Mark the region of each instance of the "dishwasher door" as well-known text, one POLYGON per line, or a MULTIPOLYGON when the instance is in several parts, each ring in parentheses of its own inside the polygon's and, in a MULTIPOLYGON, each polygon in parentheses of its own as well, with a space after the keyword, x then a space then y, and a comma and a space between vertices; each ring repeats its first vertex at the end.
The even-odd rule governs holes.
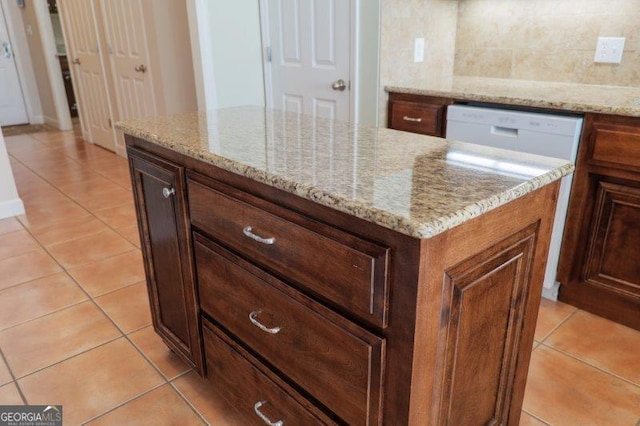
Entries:
POLYGON ((539 113, 526 112, 462 105, 453 105, 448 107, 447 114, 446 139, 456 140, 523 152, 575 161, 580 132, 582 125, 582 118, 539 113))

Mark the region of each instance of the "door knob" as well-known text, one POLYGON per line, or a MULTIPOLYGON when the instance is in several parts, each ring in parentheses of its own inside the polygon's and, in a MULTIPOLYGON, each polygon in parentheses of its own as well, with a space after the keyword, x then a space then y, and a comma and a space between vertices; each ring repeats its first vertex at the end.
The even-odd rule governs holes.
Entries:
POLYGON ((73 59, 72 63, 78 65, 82 64, 81 63, 81 62, 79 58, 74 58, 76 59, 73 59))
POLYGON ((3 56, 8 59, 9 59, 13 56, 12 55, 10 48, 9 42, 6 41, 2 43, 2 56, 3 56))
POLYGON ((344 91, 346 88, 346 84, 344 80, 342 79, 340 79, 332 83, 332 89, 338 91, 344 91))
POLYGON ((134 68, 136 72, 138 72, 145 73, 147 69, 145 65, 144 64, 140 64, 142 65, 137 66, 134 68))

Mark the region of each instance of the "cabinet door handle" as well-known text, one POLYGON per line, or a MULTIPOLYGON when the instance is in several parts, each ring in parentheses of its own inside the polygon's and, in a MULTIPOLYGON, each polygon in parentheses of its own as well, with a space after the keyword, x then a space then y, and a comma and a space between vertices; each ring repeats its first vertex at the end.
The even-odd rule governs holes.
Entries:
POLYGON ((243 230, 244 235, 258 242, 265 244, 270 245, 274 244, 276 240, 274 237, 264 238, 257 235, 252 232, 252 227, 250 226, 246 226, 243 230))
POLYGON ((407 116, 403 116, 403 120, 405 121, 414 122, 422 122, 422 118, 415 118, 407 116))
POLYGON ((263 331, 268 333, 271 334, 276 334, 280 332, 281 331, 281 327, 277 327, 269 328, 260 322, 257 318, 261 313, 260 309, 259 311, 254 311, 249 314, 249 319, 253 325, 254 325, 263 331))
POLYGON ((164 187, 162 191, 164 198, 168 198, 173 195, 175 194, 175 188, 170 188, 164 187))
POLYGON ((260 402, 256 402, 254 406, 254 410, 257 416, 264 421, 266 425, 273 426, 283 426, 284 422, 280 420, 275 422, 273 422, 265 415, 260 411, 260 408, 268 402, 266 401, 258 401, 260 402))

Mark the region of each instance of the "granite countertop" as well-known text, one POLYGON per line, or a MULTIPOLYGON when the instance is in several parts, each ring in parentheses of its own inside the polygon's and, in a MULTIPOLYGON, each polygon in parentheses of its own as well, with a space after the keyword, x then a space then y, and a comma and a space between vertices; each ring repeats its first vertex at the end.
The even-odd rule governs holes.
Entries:
POLYGON ((407 87, 387 86, 385 91, 392 92, 447 97, 461 100, 545 108, 577 112, 588 112, 640 117, 640 87, 609 86, 517 80, 473 77, 453 77, 450 81, 435 83, 427 87, 407 87))
POLYGON ((359 126, 301 115, 269 110, 259 107, 239 107, 220 110, 122 122, 117 123, 116 127, 126 133, 246 177, 416 238, 429 238, 559 179, 573 171, 574 165, 565 161, 381 128, 359 126))

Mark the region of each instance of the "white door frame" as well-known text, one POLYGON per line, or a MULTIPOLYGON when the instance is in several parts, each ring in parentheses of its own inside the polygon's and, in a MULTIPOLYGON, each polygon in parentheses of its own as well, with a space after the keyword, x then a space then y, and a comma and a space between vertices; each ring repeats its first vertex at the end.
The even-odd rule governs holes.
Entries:
POLYGON ((29 6, 33 6, 41 39, 47 72, 48 77, 51 88, 56 116, 56 123, 50 123, 62 130, 72 130, 72 125, 68 103, 61 68, 58 60, 54 34, 49 14, 48 6, 46 0, 37 0, 30 3, 29 6))
POLYGON ((44 119, 31 58, 29 54, 28 44, 24 30, 24 26, 21 13, 15 1, 11 0, 0 0, 0 3, 3 9, 7 26, 7 30, 12 43, 12 48, 21 87, 30 124, 40 124, 44 123, 44 119))

